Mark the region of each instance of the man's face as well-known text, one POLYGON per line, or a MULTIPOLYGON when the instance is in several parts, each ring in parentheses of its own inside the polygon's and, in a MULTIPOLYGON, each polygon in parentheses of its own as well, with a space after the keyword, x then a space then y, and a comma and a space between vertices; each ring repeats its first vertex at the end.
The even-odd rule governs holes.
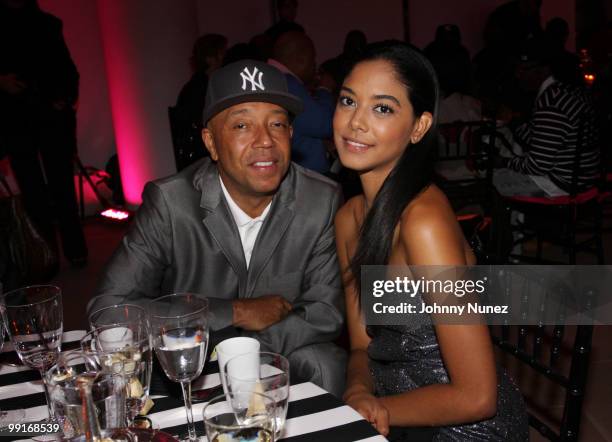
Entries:
POLYGON ((251 102, 234 105, 214 116, 203 131, 203 138, 213 160, 217 162, 219 172, 227 189, 237 202, 272 195, 276 192, 289 167, 290 161, 290 141, 292 132, 287 111, 278 105, 261 102, 251 102))

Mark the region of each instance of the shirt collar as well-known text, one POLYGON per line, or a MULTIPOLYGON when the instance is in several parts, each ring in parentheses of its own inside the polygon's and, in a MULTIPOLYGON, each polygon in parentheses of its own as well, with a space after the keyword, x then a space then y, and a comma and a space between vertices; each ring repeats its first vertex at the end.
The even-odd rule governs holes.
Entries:
POLYGON ((550 75, 543 81, 539 89, 537 96, 539 98, 540 95, 550 86, 557 81, 554 77, 555 76, 550 75))
POLYGON ((267 205, 262 214, 255 218, 250 217, 247 213, 242 210, 233 199, 226 188, 220 175, 219 174, 219 179, 223 193, 230 209, 230 211, 238 227, 243 227, 247 225, 252 222, 259 221, 263 221, 266 217, 268 213, 271 206, 271 202, 267 205))
POLYGON ((286 66, 278 61, 272 58, 269 58, 266 63, 280 70, 283 73, 291 75, 297 79, 300 83, 304 82, 286 66))

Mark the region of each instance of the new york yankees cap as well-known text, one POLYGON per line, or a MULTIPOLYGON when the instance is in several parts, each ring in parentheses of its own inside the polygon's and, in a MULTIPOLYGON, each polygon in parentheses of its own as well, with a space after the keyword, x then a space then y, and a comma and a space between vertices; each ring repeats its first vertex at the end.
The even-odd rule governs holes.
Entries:
POLYGON ((288 92, 287 82, 284 74, 274 67, 266 63, 252 60, 241 60, 225 66, 213 72, 208 82, 203 115, 204 126, 213 117, 220 112, 234 105, 247 102, 266 102, 276 104, 282 107, 294 116, 302 112, 303 106, 300 98, 288 92))

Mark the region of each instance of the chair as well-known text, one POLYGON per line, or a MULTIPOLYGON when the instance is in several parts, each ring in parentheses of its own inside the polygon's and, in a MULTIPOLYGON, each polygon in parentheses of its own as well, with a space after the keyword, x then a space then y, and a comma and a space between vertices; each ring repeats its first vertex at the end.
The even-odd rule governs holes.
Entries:
MULTIPOLYGON (((582 409, 588 373, 593 331, 593 324, 584 317, 579 322, 583 325, 565 326, 566 316, 569 312, 555 305, 557 325, 546 326, 542 325, 499 325, 490 327, 493 342, 501 351, 515 359, 523 367, 530 367, 537 377, 538 384, 532 383, 531 392, 541 391, 545 385, 540 381, 547 379, 555 387, 559 387, 564 394, 563 409, 558 431, 556 431, 535 414, 533 409, 529 411, 529 424, 545 437, 553 441, 578 441, 582 409)), ((529 290, 522 289, 520 305, 521 312, 527 312, 530 304, 529 290)), ((588 288, 583 295, 584 307, 587 312, 593 304, 594 292, 588 288)), ((541 314, 553 304, 545 305, 545 301, 536 306, 541 314)), ((505 286, 509 287, 509 281, 506 279, 505 286)), ((507 271, 505 277, 510 278, 507 271)))
POLYGON ((487 121, 479 121, 475 122, 457 122, 438 125, 440 137, 438 156, 435 166, 436 182, 445 193, 456 212, 467 206, 474 205, 480 205, 485 213, 489 210, 492 185, 493 156, 492 148, 498 135, 493 122, 487 121))
MULTIPOLYGON (((510 213, 514 210, 525 214, 525 221, 513 229, 520 234, 513 245, 522 244, 532 239, 536 239, 536 255, 532 256, 521 253, 510 253, 509 257, 516 261, 528 263, 542 263, 559 264, 560 262, 542 259, 543 243, 548 243, 562 246, 568 255, 568 264, 576 264, 576 256, 580 251, 595 255, 598 264, 604 264, 604 253, 602 237, 602 219, 601 192, 597 186, 584 190, 579 190, 578 179, 580 168, 581 151, 578 147, 574 160, 571 187, 568 196, 552 197, 532 197, 522 196, 502 197, 505 203, 506 219, 510 219, 510 213), (578 240, 580 234, 588 236, 584 239, 578 240)), ((582 135, 584 123, 581 123, 578 138, 578 146, 582 145, 582 135)))
POLYGON ((194 123, 185 119, 177 107, 169 106, 168 112, 176 166, 178 172, 200 159, 209 155, 201 137, 202 125, 194 123))

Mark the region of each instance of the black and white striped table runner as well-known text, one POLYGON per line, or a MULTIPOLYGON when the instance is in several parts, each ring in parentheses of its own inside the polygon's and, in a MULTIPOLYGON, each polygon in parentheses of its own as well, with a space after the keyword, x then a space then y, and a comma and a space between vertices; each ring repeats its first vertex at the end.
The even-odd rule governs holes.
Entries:
MULTIPOLYGON (((365 441, 372 442, 387 441, 384 437, 378 434, 371 425, 356 412, 341 401, 312 383, 304 383, 291 386, 287 419, 281 440, 289 442, 304 442, 309 441, 324 442, 365 441)), ((15 366, 0 364, 0 410, 25 408, 26 416, 25 421, 39 421, 47 417, 47 411, 43 389, 38 373, 21 365, 15 366)), ((148 416, 152 420, 154 428, 158 428, 171 434, 186 434, 186 419, 182 398, 152 395, 154 406, 148 416)), ((220 383, 216 363, 207 363, 205 374, 192 383, 194 390, 218 387, 220 383)), ((198 435, 203 436, 202 410, 206 403, 194 403, 193 410, 198 435)), ((65 332, 63 338, 64 348, 77 341, 83 336, 84 332, 80 331, 65 332)), ((13 351, 10 344, 6 343, 2 353, 13 351)))

